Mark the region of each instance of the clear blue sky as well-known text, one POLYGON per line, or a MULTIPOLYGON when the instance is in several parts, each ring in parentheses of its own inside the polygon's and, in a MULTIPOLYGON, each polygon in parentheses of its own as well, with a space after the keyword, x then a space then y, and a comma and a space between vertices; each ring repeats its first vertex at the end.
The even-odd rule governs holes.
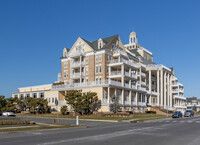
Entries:
POLYGON ((10 97, 12 92, 17 92, 17 88, 27 86, 52 83, 57 79, 57 74, 61 70, 59 57, 62 55, 62 49, 66 47, 70 48, 79 36, 91 41, 116 34, 119 34, 124 44, 128 43, 128 36, 133 26, 139 37, 139 43, 153 53, 155 62, 170 67, 174 67, 177 76, 180 82, 184 84, 185 88, 185 97, 195 96, 200 97, 200 55, 199 57, 200 49, 200 2, 196 1, 168 0, 163 1, 157 0, 140 0, 121 1, 112 0, 99 1, 95 0, 91 1, 81 0, 77 1, 61 0, 1 0, 0 3, 0 94, 10 97))

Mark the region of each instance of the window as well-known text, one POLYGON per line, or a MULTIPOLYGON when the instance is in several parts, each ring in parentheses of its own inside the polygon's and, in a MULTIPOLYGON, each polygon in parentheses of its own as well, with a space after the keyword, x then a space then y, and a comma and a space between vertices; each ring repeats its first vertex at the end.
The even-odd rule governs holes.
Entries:
POLYGON ((64 62, 64 68, 68 67, 67 66, 67 62, 64 62))
POLYGON ((86 67, 86 75, 88 75, 88 67, 86 67))
POLYGON ((88 82, 88 78, 86 78, 85 82, 89 83, 88 82))
POLYGON ((101 65, 99 65, 99 73, 101 73, 101 65))
POLYGON ((96 66, 96 73, 98 73, 98 66, 96 66))
POLYGON ((86 64, 88 64, 88 56, 86 56, 86 64))
POLYGON ((23 99, 24 97, 24 95, 22 94, 20 94, 20 98, 23 99))
POLYGON ((26 96, 26 98, 30 98, 30 94, 26 94, 25 98, 26 96))
POLYGON ((37 93, 33 93, 33 98, 37 98, 37 93))
POLYGON ((96 62, 98 62, 98 55, 96 55, 96 62))
POLYGON ((66 72, 66 76, 68 79, 68 69, 66 72))
POLYGON ((49 100, 48 102, 50 102, 50 97, 49 100))
POLYGON ((99 82, 101 85, 101 78, 99 78, 99 82))
POLYGON ((18 98, 18 95, 14 95, 15 98, 18 98))
POLYGON ((107 70, 106 70, 108 74, 109 70, 109 67, 107 65, 107 70))
POLYGON ((98 82, 98 78, 96 78, 96 82, 98 82))
POLYGON ((112 56, 110 56, 110 60, 112 60, 112 56))
POLYGON ((103 61, 102 60, 102 55, 99 55, 99 62, 103 61))
POLYGON ((107 61, 109 61, 109 55, 107 55, 107 61))
POLYGON ((40 93, 40 98, 44 98, 44 93, 40 93))
POLYGON ((67 72, 65 70, 64 72, 64 78, 68 77, 67 76, 67 72))
POLYGON ((52 98, 52 103, 54 103, 54 98, 52 98))

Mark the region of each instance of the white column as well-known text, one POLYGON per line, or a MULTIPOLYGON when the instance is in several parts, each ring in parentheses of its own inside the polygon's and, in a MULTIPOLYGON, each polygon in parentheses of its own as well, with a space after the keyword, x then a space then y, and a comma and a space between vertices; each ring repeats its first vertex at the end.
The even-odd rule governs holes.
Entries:
POLYGON ((168 102, 167 106, 170 107, 170 86, 169 73, 167 75, 167 84, 168 82, 167 89, 167 94, 168 102))
MULTIPOLYGON (((103 102, 103 99, 104 99, 104 91, 103 91, 103 87, 101 87, 101 102, 103 102)), ((101 104, 102 104, 102 103, 101 104)))
POLYGON ((108 104, 110 104, 110 87, 108 87, 108 104))
POLYGON ((138 106, 138 92, 136 92, 136 106, 138 106))
POLYGON ((149 104, 151 105, 152 104, 151 101, 152 97, 151 99, 151 94, 149 97, 149 104))
POLYGON ((132 92, 130 89, 129 94, 129 103, 131 106, 131 102, 132 100, 131 101, 132 92))
POLYGON ((152 90, 151 83, 152 85, 151 76, 151 70, 149 70, 149 91, 151 95, 152 90))
POLYGON ((82 61, 82 57, 80 55, 80 83, 82 83, 82 67, 81 63, 82 61))
POLYGON ((157 104, 159 107, 160 103, 160 92, 159 88, 160 84, 159 85, 160 80, 159 82, 160 79, 159 74, 159 70, 157 70, 157 104))
POLYGON ((123 88, 124 86, 124 64, 122 64, 121 67, 121 74, 122 76, 121 81, 123 88))
POLYGON ((161 106, 163 106, 163 68, 161 71, 161 106))
POLYGON ((172 89, 171 82, 172 84, 172 75, 170 75, 170 107, 173 107, 173 102, 172 89))
POLYGON ((164 71, 164 106, 166 106, 166 71, 164 71))
POLYGON ((141 86, 142 79, 141 76, 141 71, 142 73, 141 68, 140 66, 140 88, 141 86))
POLYGON ((124 89, 122 89, 122 105, 124 105, 124 89))
POLYGON ((147 103, 147 95, 145 95, 145 103, 147 103))

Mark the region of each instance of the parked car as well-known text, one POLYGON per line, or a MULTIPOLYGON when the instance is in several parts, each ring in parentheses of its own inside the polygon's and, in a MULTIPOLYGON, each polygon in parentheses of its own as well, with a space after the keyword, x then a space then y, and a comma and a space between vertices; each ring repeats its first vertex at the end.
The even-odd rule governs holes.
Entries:
POLYGON ((194 117, 194 112, 191 110, 186 110, 184 116, 185 117, 194 117))
POLYGON ((2 116, 2 111, 0 111, 0 116, 2 116))
POLYGON ((177 111, 173 113, 175 114, 172 115, 172 118, 182 118, 182 112, 181 111, 177 111))
POLYGON ((10 111, 5 111, 7 112, 3 112, 2 115, 3 116, 15 116, 14 112, 10 111))

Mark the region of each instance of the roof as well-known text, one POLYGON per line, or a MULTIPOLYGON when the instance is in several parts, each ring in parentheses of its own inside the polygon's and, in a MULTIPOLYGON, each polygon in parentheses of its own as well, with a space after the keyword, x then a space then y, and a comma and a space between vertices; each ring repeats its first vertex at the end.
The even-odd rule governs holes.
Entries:
POLYGON ((137 56, 142 56, 138 53, 138 49, 137 48, 135 49, 128 50, 133 53, 137 56))
MULTIPOLYGON (((114 39, 118 37, 118 35, 114 35, 106 38, 101 39, 104 41, 102 42, 106 44, 100 49, 105 49, 106 48, 112 43, 114 39)), ((98 40, 90 42, 88 41, 83 38, 82 38, 87 44, 95 50, 98 50, 98 40)))

